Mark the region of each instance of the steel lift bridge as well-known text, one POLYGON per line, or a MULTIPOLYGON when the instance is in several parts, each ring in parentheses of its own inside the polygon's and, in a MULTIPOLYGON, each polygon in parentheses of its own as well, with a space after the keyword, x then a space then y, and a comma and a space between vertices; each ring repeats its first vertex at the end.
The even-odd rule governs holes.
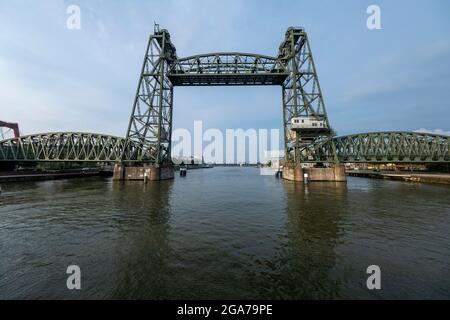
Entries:
POLYGON ((122 138, 99 134, 67 132, 38 134, 0 141, 0 161, 42 161, 115 162, 115 179, 141 179, 146 176, 152 180, 172 178, 171 143, 174 86, 187 86, 277 85, 281 87, 284 132, 285 166, 284 178, 294 180, 303 180, 302 163, 317 163, 326 165, 308 173, 320 180, 346 180, 341 163, 349 162, 450 162, 450 137, 437 135, 407 132, 378 132, 336 137, 328 118, 307 34, 303 28, 289 27, 276 56, 231 52, 211 53, 179 58, 168 31, 156 26, 154 33, 150 36, 129 121, 126 137, 122 138))

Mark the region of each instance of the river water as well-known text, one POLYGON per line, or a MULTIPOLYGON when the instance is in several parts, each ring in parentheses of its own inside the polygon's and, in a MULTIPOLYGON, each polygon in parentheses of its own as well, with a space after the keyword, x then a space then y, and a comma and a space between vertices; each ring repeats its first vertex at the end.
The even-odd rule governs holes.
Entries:
POLYGON ((0 200, 0 299, 24 298, 49 299, 55 298, 88 299, 130 298, 155 299, 197 298, 242 299, 353 298, 357 299, 374 298, 388 299, 407 298, 450 298, 450 190, 448 186, 431 185, 350 177, 347 183, 311 183, 307 186, 262 175, 257 168, 215 168, 189 171, 186 178, 144 184, 140 182, 114 182, 109 178, 95 178, 4 184, 0 200), (366 267, 377 264, 381 270, 381 290, 368 290, 366 267), (81 290, 67 290, 68 265, 78 265, 81 269, 81 290))

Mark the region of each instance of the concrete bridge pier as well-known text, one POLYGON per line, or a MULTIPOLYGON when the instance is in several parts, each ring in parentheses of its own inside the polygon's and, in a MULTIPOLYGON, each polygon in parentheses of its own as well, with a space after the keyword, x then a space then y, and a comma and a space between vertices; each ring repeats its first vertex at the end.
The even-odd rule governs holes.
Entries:
POLYGON ((142 166, 132 166, 126 165, 122 163, 116 163, 114 167, 113 180, 117 181, 130 180, 155 181, 174 179, 174 166, 156 166, 152 165, 142 166))
POLYGON ((302 168, 301 164, 286 163, 283 168, 283 178, 287 180, 303 182, 304 180, 304 174, 307 173, 309 181, 325 181, 346 182, 346 177, 345 166, 342 164, 334 165, 330 167, 324 168, 302 168))

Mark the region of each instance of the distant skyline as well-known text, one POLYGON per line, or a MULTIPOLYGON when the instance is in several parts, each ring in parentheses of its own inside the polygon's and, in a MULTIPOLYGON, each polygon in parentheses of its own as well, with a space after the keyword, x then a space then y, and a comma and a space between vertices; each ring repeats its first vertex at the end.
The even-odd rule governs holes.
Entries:
MULTIPOLYGON (((339 135, 372 131, 422 131, 450 134, 450 21, 448 17, 450 1, 235 1, 219 2, 202 0, 192 1, 22 1, 0 1, 0 120, 18 123, 23 134, 57 131, 85 131, 125 136, 146 44, 155 21, 170 32, 179 57, 218 51, 236 51, 275 55, 288 26, 303 26, 308 32, 328 113, 332 125, 339 135), (366 26, 367 8, 371 3, 381 7, 382 30, 368 30, 366 26), (67 30, 68 5, 78 5, 81 10, 81 30, 67 30)), ((192 129, 195 120, 202 120, 205 128, 282 129, 281 89, 277 87, 224 87, 180 88, 175 89, 174 128, 192 129)))

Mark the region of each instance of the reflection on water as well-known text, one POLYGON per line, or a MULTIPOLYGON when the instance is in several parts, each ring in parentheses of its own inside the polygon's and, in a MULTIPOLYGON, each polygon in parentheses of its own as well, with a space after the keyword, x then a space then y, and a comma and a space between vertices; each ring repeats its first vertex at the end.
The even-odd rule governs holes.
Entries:
POLYGON ((112 188, 114 192, 113 202, 127 220, 127 229, 123 230, 122 235, 123 243, 120 244, 118 255, 121 263, 120 267, 114 271, 118 278, 111 293, 112 297, 120 297, 139 298, 144 297, 163 298, 169 294, 165 291, 170 281, 170 267, 168 262, 171 251, 168 241, 168 235, 170 231, 169 219, 170 215, 168 200, 170 196, 172 185, 171 180, 158 183, 143 184, 139 182, 113 183, 112 188))
POLYGON ((339 221, 345 213, 346 193, 347 187, 346 183, 320 182, 305 185, 286 181, 283 186, 286 197, 287 231, 287 242, 283 249, 283 254, 278 263, 281 267, 278 273, 277 286, 273 288, 278 294, 280 298, 333 298, 338 296, 340 287, 339 281, 333 278, 332 271, 335 264, 335 250, 342 232, 339 226, 339 221))
POLYGON ((305 185, 259 175, 255 168, 215 168, 189 171, 188 177, 143 185, 139 182, 119 183, 106 179, 93 178, 3 185, 4 191, 0 198, 0 298, 205 298, 450 298, 450 191, 448 187, 352 178, 346 183, 312 183, 305 185), (365 269, 371 264, 379 264, 382 270, 382 290, 377 292, 367 290, 365 269), (66 287, 66 267, 71 264, 80 265, 82 272, 82 291, 69 291, 66 287))

